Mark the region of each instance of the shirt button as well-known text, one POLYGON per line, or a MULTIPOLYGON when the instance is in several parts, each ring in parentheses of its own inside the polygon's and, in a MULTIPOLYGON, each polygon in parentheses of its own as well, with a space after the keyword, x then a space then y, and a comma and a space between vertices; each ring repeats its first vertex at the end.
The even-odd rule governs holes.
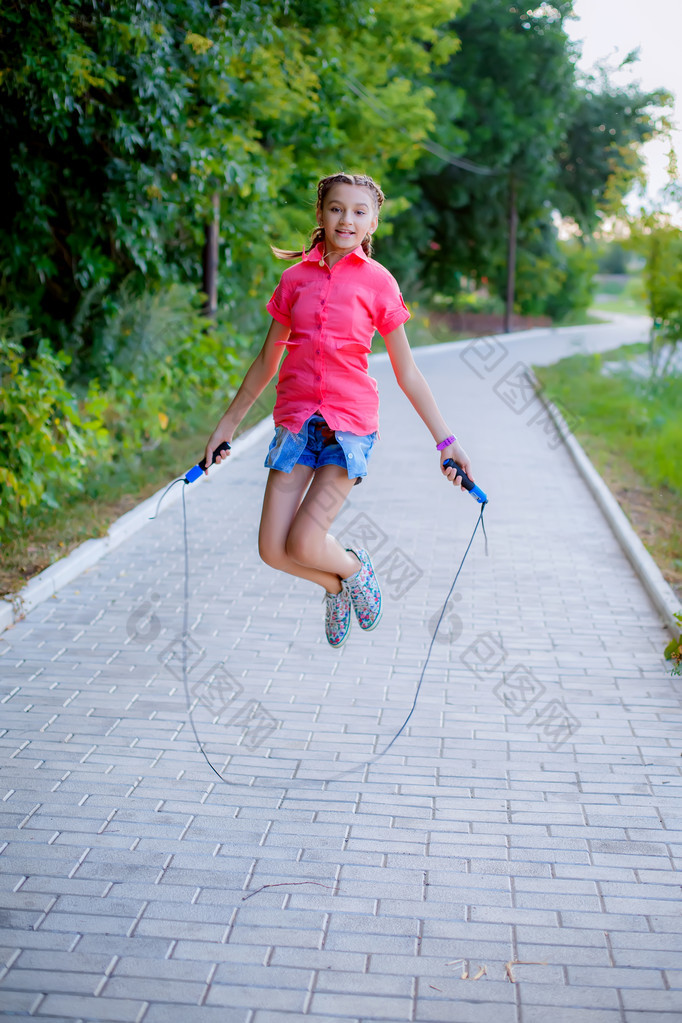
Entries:
POLYGON ((321 350, 319 348, 317 349, 316 350, 316 354, 321 354, 321 350))
POLYGON ((354 457, 352 452, 349 452, 347 456, 349 460, 350 459, 354 459, 352 458, 354 457))

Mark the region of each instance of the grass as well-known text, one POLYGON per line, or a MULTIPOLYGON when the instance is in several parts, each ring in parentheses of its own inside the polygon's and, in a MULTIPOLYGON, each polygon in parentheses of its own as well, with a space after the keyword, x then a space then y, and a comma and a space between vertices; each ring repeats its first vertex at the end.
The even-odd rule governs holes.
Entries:
POLYGON ((648 308, 646 304, 643 283, 641 275, 597 275, 597 292, 591 308, 595 310, 633 315, 648 315, 648 308))
POLYGON ((608 321, 603 318, 594 314, 594 306, 588 311, 583 311, 573 312, 564 317, 559 321, 555 323, 555 326, 560 327, 591 325, 605 324, 608 321))
POLYGON ((647 345, 636 345, 593 356, 572 356, 552 366, 536 368, 536 373, 549 397, 559 401, 580 419, 575 433, 669 583, 682 601, 682 390, 682 377, 678 374, 654 383, 628 371, 628 363, 646 357, 647 345))

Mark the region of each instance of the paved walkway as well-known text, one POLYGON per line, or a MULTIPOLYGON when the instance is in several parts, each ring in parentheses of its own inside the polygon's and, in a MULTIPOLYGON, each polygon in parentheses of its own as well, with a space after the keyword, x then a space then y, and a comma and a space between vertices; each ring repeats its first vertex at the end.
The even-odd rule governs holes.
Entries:
MULTIPOLYGON (((340 538, 365 538, 384 581, 385 615, 381 627, 333 652, 322 638, 320 593, 304 582, 281 578, 257 559, 256 531, 265 473, 257 448, 186 490, 192 562, 187 670, 197 732, 222 782, 199 753, 187 716, 181 669, 183 579, 181 506, 174 506, 0 638, 3 833, 0 842, 2 1014, 44 1020, 134 1023, 328 1023, 377 1020, 458 1023, 636 1023, 682 1019, 680 880, 674 869, 681 849, 679 683, 667 674, 660 653, 668 637, 570 460, 523 381, 524 361, 551 359, 585 342, 586 333, 574 332, 420 350, 418 358, 449 420, 470 452, 479 484, 488 491, 489 557, 478 535, 440 630, 414 715, 402 736, 377 759, 408 713, 435 621, 477 516, 478 505, 442 482, 430 437, 396 386, 385 358, 374 365, 382 393, 382 437, 369 479, 354 489, 337 525, 340 538)), ((613 346, 619 327, 590 334, 591 347, 613 346)))

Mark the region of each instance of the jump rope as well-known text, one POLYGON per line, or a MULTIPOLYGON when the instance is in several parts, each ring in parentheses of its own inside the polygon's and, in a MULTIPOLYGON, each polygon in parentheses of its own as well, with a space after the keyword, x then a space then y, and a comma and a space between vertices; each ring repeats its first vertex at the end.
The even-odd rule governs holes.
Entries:
MULTIPOLYGON (((481 506, 474 528, 437 620, 416 689, 410 710, 399 728, 384 748, 371 759, 340 772, 325 781, 330 782, 340 780, 350 774, 370 767, 386 754, 406 728, 416 708, 419 695, 439 629, 468 554, 480 524, 485 540, 485 552, 488 556, 488 545, 483 514, 489 498, 467 475, 458 463, 448 458, 443 464, 444 468, 454 468, 464 487, 481 506)), ((220 780, 229 785, 243 785, 248 783, 229 781, 212 763, 198 734, 193 715, 193 709, 189 691, 187 665, 187 645, 189 624, 189 588, 190 564, 185 487, 198 479, 206 471, 206 460, 202 459, 184 475, 172 481, 160 497, 153 519, 157 517, 161 504, 168 493, 178 482, 183 484, 182 495, 184 566, 182 649, 182 677, 188 716, 196 743, 208 766, 220 780)), ((213 452, 211 464, 215 463, 217 457, 232 447, 224 441, 213 452)))

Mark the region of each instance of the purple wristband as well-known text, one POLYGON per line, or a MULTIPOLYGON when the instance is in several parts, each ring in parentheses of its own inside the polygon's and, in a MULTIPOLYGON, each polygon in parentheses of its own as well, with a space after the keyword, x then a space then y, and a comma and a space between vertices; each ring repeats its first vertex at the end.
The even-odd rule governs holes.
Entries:
POLYGON ((456 439, 454 435, 451 435, 436 445, 437 450, 441 451, 443 450, 453 443, 456 439))

